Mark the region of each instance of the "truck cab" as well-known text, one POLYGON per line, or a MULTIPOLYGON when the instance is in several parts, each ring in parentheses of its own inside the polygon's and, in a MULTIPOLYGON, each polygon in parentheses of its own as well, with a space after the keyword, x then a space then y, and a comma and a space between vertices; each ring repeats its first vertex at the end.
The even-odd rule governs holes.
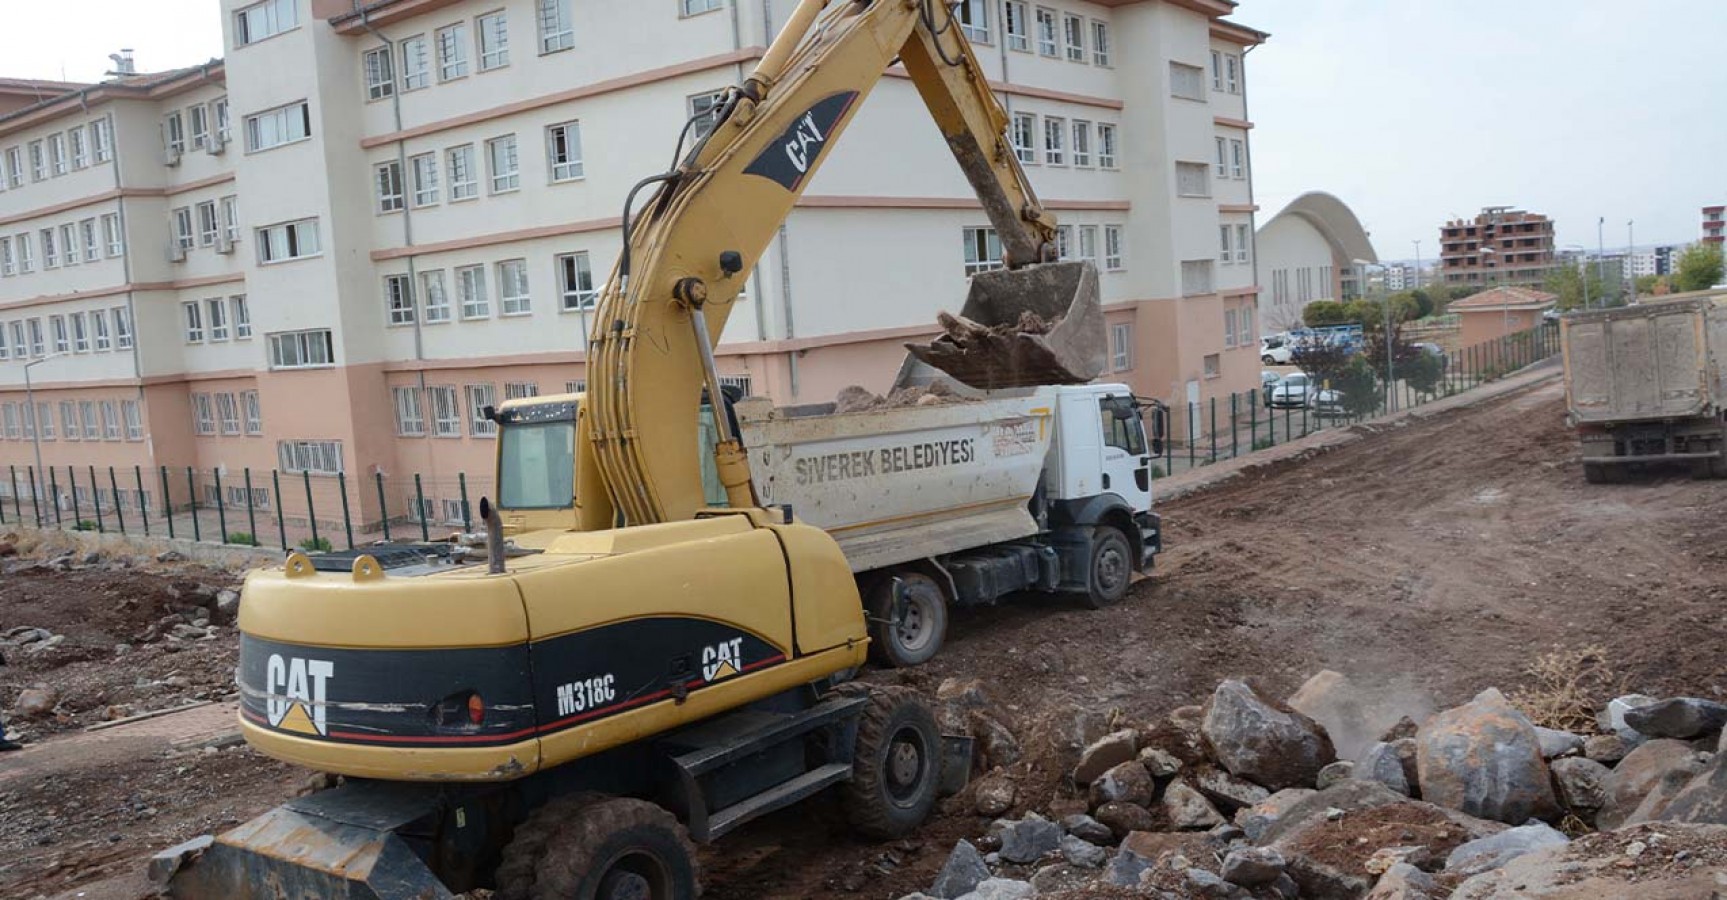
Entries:
MULTIPOLYGON (((1035 510, 1052 530, 1082 525, 1110 524, 1123 533, 1133 554, 1128 563, 1135 570, 1148 568, 1161 544, 1152 505, 1151 466, 1155 457, 1140 408, 1129 388, 1123 384, 1093 384, 1059 388, 1056 393, 1057 411, 1054 434, 1046 459, 1041 489, 1045 509, 1035 510)), ((1153 433, 1158 432, 1154 418, 1153 433)))

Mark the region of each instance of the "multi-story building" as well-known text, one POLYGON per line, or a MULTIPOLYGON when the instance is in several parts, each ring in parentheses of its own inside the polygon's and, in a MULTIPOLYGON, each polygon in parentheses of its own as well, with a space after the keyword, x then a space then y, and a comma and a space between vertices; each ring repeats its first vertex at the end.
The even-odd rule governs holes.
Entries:
POLYGON ((1496 284, 1538 284, 1544 281, 1554 264, 1554 230, 1552 221, 1545 216, 1508 207, 1487 207, 1472 220, 1453 220, 1442 226, 1440 271, 1447 284, 1481 285, 1496 284))
POLYGON ((1702 240, 1707 243, 1720 244, 1727 241, 1727 206, 1719 205, 1702 207, 1702 240))
POLYGON ((1672 263, 1681 251, 1681 247, 1664 245, 1645 250, 1639 250, 1632 253, 1630 263, 1630 273, 1631 277, 1662 276, 1672 274, 1672 263))
POLYGON ((1356 214, 1340 198, 1320 190, 1302 194, 1267 220, 1257 233, 1259 294, 1259 316, 1267 333, 1302 328, 1304 308, 1313 301, 1346 299, 1354 296, 1359 269, 1356 260, 1377 263, 1377 254, 1356 214))
MULTIPOLYGON (((0 332, 7 340, 0 376, 0 463, 28 465, 37 435, 45 463, 346 476, 357 522, 376 521, 376 497, 354 485, 380 474, 420 473, 433 486, 470 472, 475 496, 487 489, 494 426, 480 411, 507 398, 582 389, 594 297, 620 251, 619 214, 630 186, 671 160, 678 129, 749 71, 791 5, 692 0, 592 4, 560 0, 383 0, 356 12, 350 0, 222 0, 226 59, 194 68, 75 87, 0 115, 0 332), (27 366, 35 405, 23 400, 27 366)), ((1060 217, 1065 254, 1098 263, 1109 326, 1111 374, 1146 396, 1199 402, 1256 384, 1253 216, 1245 53, 1266 36, 1223 19, 1235 5, 1224 0, 1141 0, 1123 3, 974 0, 959 7, 980 59, 1012 118, 1010 140, 1046 205, 1060 217)), ((960 306, 969 275, 1000 265, 998 241, 908 79, 896 67, 875 91, 749 279, 717 354, 727 380, 782 402, 820 402, 850 383, 884 391, 903 357, 903 341, 932 334, 935 312, 960 306)), ((435 488, 423 502, 437 520, 456 518, 454 493, 435 488)))

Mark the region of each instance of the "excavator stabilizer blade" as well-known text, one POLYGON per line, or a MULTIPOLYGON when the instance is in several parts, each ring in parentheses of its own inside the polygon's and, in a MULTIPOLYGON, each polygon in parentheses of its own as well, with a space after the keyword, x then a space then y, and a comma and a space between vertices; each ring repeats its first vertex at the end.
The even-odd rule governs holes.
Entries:
POLYGON ((980 273, 973 278, 965 305, 958 318, 944 313, 940 319, 946 333, 929 344, 906 344, 908 350, 918 360, 973 388, 989 390, 1089 382, 1102 373, 1107 359, 1107 336, 1095 268, 1090 262, 1067 262, 980 273))

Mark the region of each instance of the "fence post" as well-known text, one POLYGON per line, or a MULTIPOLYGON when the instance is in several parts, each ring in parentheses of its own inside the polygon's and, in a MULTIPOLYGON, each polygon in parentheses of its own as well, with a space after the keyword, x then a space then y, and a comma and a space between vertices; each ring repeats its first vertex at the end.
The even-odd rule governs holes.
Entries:
POLYGON ((1195 420, 1197 412, 1194 403, 1190 401, 1187 405, 1187 442, 1189 449, 1189 463, 1191 469, 1196 463, 1196 437, 1195 420))
POLYGON ((1239 393, 1232 392, 1231 397, 1230 410, 1231 434, 1232 458, 1239 456, 1239 443, 1237 430, 1239 393))
POLYGON ((464 533, 471 531, 470 507, 468 497, 465 472, 458 472, 458 478, 461 513, 464 533))
POLYGON ((1211 444, 1209 462, 1216 463, 1218 456, 1218 430, 1216 421, 1217 407, 1216 398, 1214 394, 1210 399, 1209 408, 1210 440, 1211 444))
POLYGON ((121 534, 125 535, 124 514, 124 505, 120 498, 116 474, 113 466, 109 466, 110 482, 114 500, 114 505, 117 522, 121 534))
POLYGON ((173 520, 170 485, 166 466, 160 466, 159 471, 164 507, 164 517, 167 521, 169 536, 172 540, 175 536, 175 530, 173 520))
POLYGON ((383 471, 375 472, 378 497, 380 505, 380 511, 383 539, 387 542, 391 540, 389 528, 389 516, 387 510, 387 503, 385 491, 383 471))
POLYGON ((279 534, 279 539, 284 552, 288 552, 290 548, 287 541, 285 530, 285 514, 279 476, 279 470, 273 468, 271 472, 273 491, 273 503, 275 507, 279 534))
POLYGON ((95 468, 91 465, 89 471, 95 519, 98 533, 105 533, 105 527, 103 521, 102 509, 100 505, 100 490, 95 468))
POLYGON ((68 483, 69 489, 72 495, 72 501, 74 517, 74 528, 76 531, 82 522, 81 517, 81 510, 76 493, 75 470, 72 466, 68 466, 68 483))
POLYGON ((429 527, 427 519, 422 479, 420 473, 415 473, 416 504, 419 514, 423 542, 429 542, 429 527))
POLYGON ((42 490, 39 490, 38 481, 38 475, 35 471, 33 466, 27 464, 27 474, 32 490, 33 512, 37 528, 43 527, 44 521, 40 507, 42 490))
POLYGON ((255 516, 255 507, 252 483, 249 467, 244 467, 243 472, 243 486, 245 491, 246 507, 249 533, 253 542, 252 546, 261 546, 261 542, 258 540, 255 516))
POLYGON ((308 520, 311 532, 311 543, 313 551, 317 553, 320 546, 315 513, 315 507, 309 471, 302 470, 302 474, 305 492, 308 503, 308 520))
POLYGON ((225 498, 220 479, 220 468, 212 469, 217 502, 219 530, 222 544, 226 545, 228 541, 228 533, 226 529, 225 498))
POLYGON ((201 541, 201 524, 199 520, 194 471, 192 466, 187 466, 186 472, 189 495, 189 504, 192 514, 194 541, 201 541))
POLYGON ((346 492, 345 471, 338 473, 338 483, 342 506, 342 512, 345 532, 349 549, 353 549, 355 545, 353 538, 349 500, 346 492))
POLYGON ((150 535, 150 528, 147 509, 148 505, 141 472, 141 465, 134 465, 135 481, 138 493, 138 507, 146 537, 150 535))
MULTIPOLYGON (((15 465, 9 465, 9 475, 14 503, 15 517, 19 526, 23 524, 20 499, 18 495, 15 465)), ((0 505, 0 522, 4 522, 3 509, 3 505, 0 505)))
POLYGON ((1261 401, 1260 392, 1256 392, 1253 397, 1250 410, 1250 440, 1251 452, 1258 449, 1257 428, 1257 410, 1261 401))

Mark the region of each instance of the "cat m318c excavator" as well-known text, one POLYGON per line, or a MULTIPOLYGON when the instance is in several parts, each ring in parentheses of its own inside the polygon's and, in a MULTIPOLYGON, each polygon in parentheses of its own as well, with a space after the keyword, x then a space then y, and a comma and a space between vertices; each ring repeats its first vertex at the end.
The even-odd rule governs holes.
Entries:
POLYGON ((713 128, 665 173, 642 181, 626 204, 624 252, 602 295, 590 340, 589 393, 494 412, 513 426, 500 449, 499 492, 511 526, 484 500, 488 558, 469 562, 454 544, 384 544, 306 556, 248 576, 240 620, 241 727, 249 744, 266 755, 344 778, 342 785, 297 799, 223 834, 164 852, 153 868, 176 898, 438 898, 489 887, 501 898, 691 898, 700 892, 693 845, 834 786, 853 824, 870 836, 902 835, 927 817, 948 767, 962 780, 970 758, 947 759, 934 715, 915 693, 843 682, 865 661, 869 640, 854 577, 833 538, 754 498, 747 459, 722 414, 714 457, 729 505, 706 504, 697 447, 701 398, 722 396, 712 350, 744 279, 872 88, 897 60, 912 78, 1001 238, 1009 277, 936 343, 911 348, 920 359, 978 388, 1089 381, 1103 366, 1103 324, 1089 263, 1056 263, 1054 219, 1041 208, 1005 136, 1007 122, 948 4, 937 0, 801 0, 754 72, 727 95, 713 128), (1013 333, 1024 310, 1040 310, 1055 325, 1013 333), (636 214, 636 195, 654 189, 636 214))

